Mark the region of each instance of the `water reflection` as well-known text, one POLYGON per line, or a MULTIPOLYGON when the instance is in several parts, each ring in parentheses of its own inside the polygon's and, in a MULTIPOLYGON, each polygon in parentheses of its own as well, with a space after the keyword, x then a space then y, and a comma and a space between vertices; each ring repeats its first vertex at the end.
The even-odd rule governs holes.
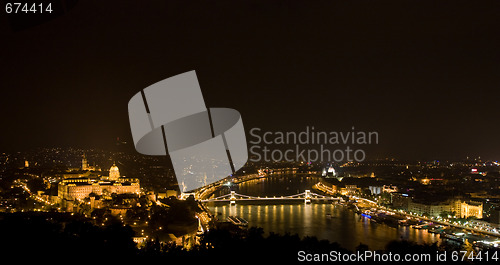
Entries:
MULTIPOLYGON (((302 237, 307 235, 329 240, 333 242, 337 242, 346 248, 353 249, 361 243, 368 245, 372 249, 383 249, 389 241, 403 239, 421 243, 429 243, 440 242, 439 236, 429 233, 425 230, 418 230, 407 227, 391 227, 384 224, 377 224, 342 206, 337 205, 316 203, 308 204, 301 203, 291 204, 273 204, 267 203, 261 204, 237 202, 236 206, 222 203, 213 203, 208 205, 213 213, 218 214, 218 218, 223 220, 230 215, 236 215, 242 217, 248 221, 250 226, 262 227, 266 234, 273 232, 282 234, 286 233, 297 234, 302 237)), ((285 196, 300 193, 314 185, 321 178, 315 177, 297 177, 289 176, 277 178, 253 180, 239 185, 234 185, 230 188, 238 193, 253 196, 285 196)), ((229 193, 230 189, 225 189, 218 192, 217 196, 229 193)))

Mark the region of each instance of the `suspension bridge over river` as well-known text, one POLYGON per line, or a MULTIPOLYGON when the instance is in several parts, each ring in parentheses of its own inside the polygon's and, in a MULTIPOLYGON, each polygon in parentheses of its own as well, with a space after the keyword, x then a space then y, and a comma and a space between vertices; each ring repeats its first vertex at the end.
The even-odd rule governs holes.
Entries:
POLYGON ((335 201, 339 199, 331 196, 327 196, 314 193, 309 190, 305 190, 305 192, 293 195, 285 196, 251 196, 247 195, 239 194, 232 190, 231 193, 217 197, 201 200, 201 202, 228 202, 234 205, 238 201, 278 201, 282 200, 293 201, 303 201, 306 203, 310 203, 313 201, 335 201))

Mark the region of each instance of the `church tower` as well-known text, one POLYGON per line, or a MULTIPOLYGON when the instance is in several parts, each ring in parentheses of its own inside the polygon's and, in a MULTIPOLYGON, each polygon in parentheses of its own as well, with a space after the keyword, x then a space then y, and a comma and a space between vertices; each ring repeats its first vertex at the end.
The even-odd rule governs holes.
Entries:
POLYGON ((82 165, 81 169, 84 170, 84 171, 89 169, 88 162, 86 158, 85 153, 82 157, 82 165))

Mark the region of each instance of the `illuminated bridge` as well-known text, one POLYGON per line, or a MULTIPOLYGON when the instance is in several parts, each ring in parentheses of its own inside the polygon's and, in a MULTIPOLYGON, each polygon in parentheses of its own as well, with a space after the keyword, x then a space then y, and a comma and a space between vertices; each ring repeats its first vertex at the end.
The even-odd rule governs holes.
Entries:
POLYGON ((294 200, 303 201, 306 203, 311 203, 311 201, 331 201, 338 200, 338 198, 318 194, 310 192, 310 190, 306 190, 305 192, 293 195, 285 196, 274 196, 270 197, 270 196, 265 197, 257 196, 250 196, 246 195, 238 194, 234 191, 231 191, 231 193, 217 197, 203 200, 199 200, 202 202, 228 202, 234 205, 238 201, 271 201, 290 200, 294 200))

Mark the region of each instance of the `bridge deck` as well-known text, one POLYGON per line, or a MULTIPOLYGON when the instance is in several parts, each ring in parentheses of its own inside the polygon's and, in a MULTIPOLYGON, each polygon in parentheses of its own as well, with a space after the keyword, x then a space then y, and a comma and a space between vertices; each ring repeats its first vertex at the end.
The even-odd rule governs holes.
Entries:
POLYGON ((292 201, 299 200, 305 201, 307 203, 313 201, 333 201, 338 199, 331 196, 327 196, 314 193, 310 192, 310 190, 306 190, 305 192, 293 195, 285 196, 268 196, 264 197, 256 196, 250 196, 246 195, 238 194, 234 191, 230 191, 232 192, 215 198, 200 200, 202 202, 229 202, 234 203, 237 201, 265 201, 292 200, 292 201))
MULTIPOLYGON (((261 198, 259 199, 247 198, 231 199, 226 198, 222 199, 211 199, 201 200, 201 202, 221 202, 240 201, 266 201, 289 200, 298 200, 303 201, 307 199, 303 198, 261 198)), ((310 198, 307 200, 316 201, 333 201, 340 200, 337 198, 310 198)))

